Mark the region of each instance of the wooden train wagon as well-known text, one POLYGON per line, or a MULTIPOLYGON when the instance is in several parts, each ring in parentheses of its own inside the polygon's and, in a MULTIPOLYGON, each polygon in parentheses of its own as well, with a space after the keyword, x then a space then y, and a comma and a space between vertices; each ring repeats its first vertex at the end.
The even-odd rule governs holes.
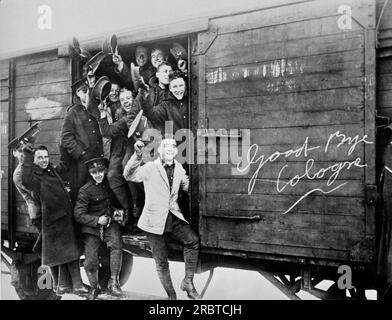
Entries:
MULTIPOLYGON (((194 137, 194 163, 189 164, 191 183, 188 217, 201 238, 200 272, 222 266, 257 270, 290 297, 295 299, 297 290, 304 289, 321 298, 330 298, 333 292, 346 299, 345 290, 337 290, 338 268, 343 265, 350 267, 354 276, 351 297, 364 297, 364 289, 377 289, 380 297, 386 296, 391 271, 386 268, 390 245, 381 245, 390 235, 390 212, 383 207, 380 179, 390 139, 388 133, 392 109, 392 3, 382 0, 285 1, 265 1, 251 11, 221 12, 161 27, 118 32, 119 52, 128 64, 137 45, 169 47, 175 40, 188 49, 189 91, 189 125, 194 137), (314 288, 323 278, 337 281, 328 293, 314 288)), ((81 65, 70 58, 66 43, 19 56, 13 56, 1 61, 1 224, 3 248, 9 254, 33 237, 26 206, 12 184, 12 174, 15 164, 6 144, 37 121, 41 121, 37 143, 46 145, 55 164, 59 157, 60 132, 64 116, 72 102, 70 85, 81 74, 81 65)), ((131 255, 151 256, 148 243, 133 235, 124 235, 124 250, 131 255)), ((82 45, 93 52, 100 50, 103 38, 82 40, 82 45)), ((171 258, 181 260, 180 248, 174 244, 171 258)), ((390 189, 385 184, 384 193, 390 189)))

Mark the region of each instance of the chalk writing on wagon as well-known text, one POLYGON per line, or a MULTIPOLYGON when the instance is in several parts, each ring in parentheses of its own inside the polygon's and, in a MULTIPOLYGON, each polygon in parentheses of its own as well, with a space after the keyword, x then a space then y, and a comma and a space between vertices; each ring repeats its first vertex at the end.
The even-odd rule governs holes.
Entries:
POLYGON ((257 166, 248 183, 248 194, 251 195, 253 191, 259 175, 262 169, 268 169, 267 163, 272 163, 283 158, 296 158, 303 157, 307 159, 304 171, 295 175, 287 181, 283 181, 282 174, 291 166, 288 162, 282 166, 275 180, 268 180, 274 183, 278 193, 282 193, 287 188, 295 189, 299 182, 305 179, 311 181, 313 180, 320 181, 320 187, 310 189, 296 200, 283 214, 287 214, 302 201, 308 196, 315 192, 319 192, 323 194, 329 194, 343 187, 348 183, 338 179, 343 170, 349 171, 356 167, 363 168, 368 165, 362 162, 361 157, 357 156, 354 160, 344 161, 338 161, 328 166, 315 168, 315 161, 313 155, 316 153, 328 153, 333 144, 337 149, 349 146, 349 148, 346 152, 347 157, 351 155, 360 144, 373 144, 373 142, 367 140, 368 136, 366 135, 347 136, 339 131, 331 133, 325 143, 313 146, 310 145, 308 136, 300 147, 283 151, 277 151, 268 156, 263 155, 257 156, 261 148, 256 144, 251 145, 247 153, 245 163, 244 160, 237 163, 237 169, 239 173, 247 172, 251 166, 257 166), (321 180, 329 174, 331 174, 327 180, 321 180))

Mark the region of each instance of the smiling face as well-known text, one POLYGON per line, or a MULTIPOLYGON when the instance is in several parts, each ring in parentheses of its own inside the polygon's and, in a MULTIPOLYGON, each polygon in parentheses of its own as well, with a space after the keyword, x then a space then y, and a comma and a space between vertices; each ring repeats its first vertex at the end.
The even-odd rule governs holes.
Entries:
POLYGON ((174 139, 164 139, 161 143, 159 148, 158 149, 158 153, 159 153, 162 160, 167 163, 171 163, 177 154, 178 150, 176 146, 176 143, 174 139))
POLYGON ((46 150, 42 150, 38 149, 40 150, 36 150, 34 154, 34 164, 35 164, 44 169, 46 169, 48 166, 49 162, 49 158, 48 151, 46 150))
POLYGON ((121 90, 119 96, 120 103, 122 108, 128 113, 131 109, 133 101, 133 96, 131 91, 127 90, 121 90))
POLYGON ((176 99, 180 100, 184 97, 186 86, 185 87, 185 82, 183 78, 177 78, 175 79, 174 79, 170 82, 169 87, 170 92, 174 95, 176 99))
POLYGON ((137 65, 142 67, 143 66, 148 62, 148 52, 147 48, 143 47, 137 47, 135 54, 136 61, 137 65))
POLYGON ((159 66, 156 73, 156 77, 157 77, 160 84, 165 85, 169 84, 169 76, 172 71, 172 67, 168 65, 164 64, 160 66, 159 66))
POLYGON ((101 184, 104 179, 106 171, 107 170, 94 170, 90 171, 90 174, 96 183, 101 184))
POLYGON ((111 89, 109 95, 109 97, 110 101, 115 102, 117 102, 119 99, 120 86, 118 84, 114 83, 111 84, 111 89))
POLYGON ((155 49, 157 50, 153 50, 151 54, 151 63, 153 66, 153 67, 157 69, 159 65, 163 62, 164 62, 165 58, 164 53, 161 49, 155 49))

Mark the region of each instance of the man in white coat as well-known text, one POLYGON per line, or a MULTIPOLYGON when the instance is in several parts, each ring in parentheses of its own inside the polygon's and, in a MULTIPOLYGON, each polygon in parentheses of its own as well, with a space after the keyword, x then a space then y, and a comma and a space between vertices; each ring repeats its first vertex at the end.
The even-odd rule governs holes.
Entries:
POLYGON ((139 228, 145 231, 152 249, 152 255, 156 263, 156 268, 161 282, 170 299, 176 299, 176 294, 171 279, 168 260, 168 253, 165 238, 170 237, 182 243, 184 247, 185 277, 181 284, 181 290, 186 291, 189 298, 194 299, 201 299, 194 286, 193 279, 197 265, 199 250, 199 239, 186 220, 180 210, 177 200, 180 186, 186 192, 188 192, 189 180, 184 169, 180 163, 174 159, 178 151, 175 139, 163 139, 158 150, 159 158, 141 166, 142 160, 143 142, 139 141, 135 143, 135 152, 124 169, 124 176, 126 180, 136 182, 143 182, 145 190, 145 205, 138 223, 139 228))

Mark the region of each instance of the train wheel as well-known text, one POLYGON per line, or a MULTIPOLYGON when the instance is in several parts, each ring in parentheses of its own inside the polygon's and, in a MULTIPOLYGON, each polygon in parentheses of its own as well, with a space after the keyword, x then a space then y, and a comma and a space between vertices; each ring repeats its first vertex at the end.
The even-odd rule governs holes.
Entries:
POLYGON ((130 276, 133 268, 133 255, 123 251, 123 255, 122 266, 121 271, 119 277, 119 281, 121 286, 125 285, 129 279, 130 276))

